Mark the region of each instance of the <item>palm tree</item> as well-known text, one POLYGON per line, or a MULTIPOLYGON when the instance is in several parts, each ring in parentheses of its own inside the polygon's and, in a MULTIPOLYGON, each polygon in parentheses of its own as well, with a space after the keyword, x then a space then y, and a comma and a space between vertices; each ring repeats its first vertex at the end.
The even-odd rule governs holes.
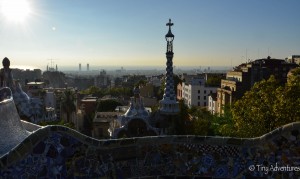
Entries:
POLYGON ((65 122, 69 123, 70 121, 70 117, 72 113, 76 111, 76 103, 75 105, 76 99, 76 95, 74 91, 70 89, 66 89, 62 94, 61 99, 61 110, 67 114, 67 121, 65 122))

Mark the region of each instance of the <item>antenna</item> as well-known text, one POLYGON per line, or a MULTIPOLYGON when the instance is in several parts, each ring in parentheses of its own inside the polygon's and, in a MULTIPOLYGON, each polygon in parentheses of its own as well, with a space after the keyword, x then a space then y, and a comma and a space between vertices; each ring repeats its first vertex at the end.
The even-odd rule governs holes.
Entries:
POLYGON ((247 52, 247 47, 246 49, 246 64, 248 59, 247 52))
POLYGON ((54 62, 56 60, 52 59, 46 59, 50 61, 50 68, 53 68, 54 62))
POLYGON ((57 61, 57 59, 48 59, 46 60, 50 61, 50 65, 49 69, 52 69, 50 70, 49 71, 56 69, 54 67, 54 61, 57 61))

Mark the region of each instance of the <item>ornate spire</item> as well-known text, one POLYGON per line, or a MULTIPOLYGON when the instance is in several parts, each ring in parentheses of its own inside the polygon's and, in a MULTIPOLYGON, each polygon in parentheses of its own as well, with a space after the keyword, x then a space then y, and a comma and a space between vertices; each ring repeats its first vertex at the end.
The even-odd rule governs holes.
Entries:
POLYGON ((166 59, 167 57, 166 67, 165 86, 163 98, 160 102, 160 110, 162 113, 169 114, 175 114, 179 112, 178 103, 176 100, 175 92, 174 88, 173 69, 173 61, 172 63, 173 55, 173 41, 175 36, 172 34, 171 30, 171 26, 175 25, 172 23, 170 18, 169 21, 166 25, 169 26, 169 30, 167 34, 165 36, 167 42, 167 46, 166 59))

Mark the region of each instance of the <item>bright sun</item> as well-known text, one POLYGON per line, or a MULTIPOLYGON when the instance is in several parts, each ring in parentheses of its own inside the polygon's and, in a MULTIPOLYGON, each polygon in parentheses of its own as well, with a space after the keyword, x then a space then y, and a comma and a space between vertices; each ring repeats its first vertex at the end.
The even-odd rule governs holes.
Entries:
POLYGON ((1 7, 1 12, 7 19, 7 20, 15 22, 23 22, 27 17, 30 13, 31 10, 30 7, 28 0, 2 0, 1 7))

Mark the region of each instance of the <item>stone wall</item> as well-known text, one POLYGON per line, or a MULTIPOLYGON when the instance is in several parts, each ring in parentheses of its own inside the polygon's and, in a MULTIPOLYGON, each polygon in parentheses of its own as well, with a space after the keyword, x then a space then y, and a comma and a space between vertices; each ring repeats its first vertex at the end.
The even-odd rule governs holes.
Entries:
POLYGON ((71 129, 60 126, 49 126, 39 129, 32 133, 20 144, 8 153, 1 157, 0 162, 0 178, 99 178, 103 177, 116 178, 134 178, 149 177, 161 178, 184 177, 199 178, 203 177, 208 178, 249 178, 253 177, 270 178, 295 178, 300 177, 299 168, 290 168, 300 166, 300 142, 299 137, 300 123, 291 123, 261 137, 257 138, 246 139, 219 137, 185 136, 166 136, 122 139, 114 140, 97 140, 83 135, 71 129))

